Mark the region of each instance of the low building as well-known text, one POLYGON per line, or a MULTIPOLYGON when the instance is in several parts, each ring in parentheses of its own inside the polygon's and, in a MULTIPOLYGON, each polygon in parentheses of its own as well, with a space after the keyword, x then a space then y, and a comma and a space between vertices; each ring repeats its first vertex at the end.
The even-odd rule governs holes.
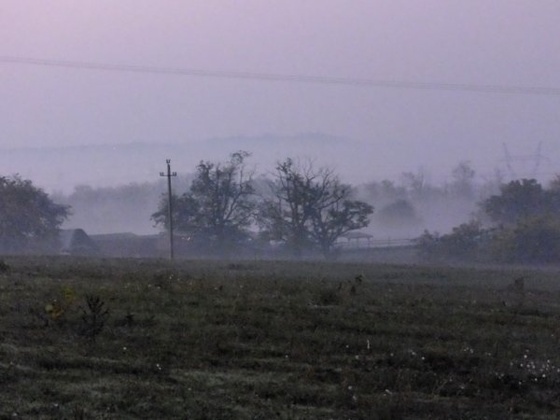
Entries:
POLYGON ((66 255, 78 255, 82 256, 99 255, 99 247, 83 229, 68 229, 66 230, 61 230, 59 234, 59 253, 66 255))
POLYGON ((104 234, 92 235, 93 240, 97 243, 100 251, 100 255, 108 257, 123 258, 133 257, 134 258, 147 258, 160 257, 164 256, 164 252, 160 249, 161 235, 138 235, 131 233, 115 233, 113 234, 104 234))

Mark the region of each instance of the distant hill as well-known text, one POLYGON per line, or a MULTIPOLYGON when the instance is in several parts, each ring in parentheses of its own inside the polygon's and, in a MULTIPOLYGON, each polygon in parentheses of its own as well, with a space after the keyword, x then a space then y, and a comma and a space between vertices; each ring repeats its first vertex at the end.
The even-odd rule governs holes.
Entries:
POLYGON ((180 152, 182 148, 166 145, 133 143, 121 145, 89 145, 81 146, 24 148, 2 150, 0 154, 0 165, 3 175, 9 175, 17 173, 49 191, 71 191, 75 185, 107 186, 124 184, 132 182, 143 182, 149 179, 155 179, 160 171, 164 169, 165 163, 165 157, 180 152))
POLYGON ((266 135, 254 137, 245 137, 241 136, 211 139, 194 143, 175 144, 140 143, 72 146, 60 147, 17 148, 0 150, 0 174, 7 175, 18 173, 48 191, 71 192, 75 185, 110 186, 157 180, 160 172, 165 170, 165 159, 172 159, 172 168, 180 174, 192 173, 200 160, 225 160, 230 153, 240 150, 245 150, 252 153, 251 163, 255 165, 257 172, 268 172, 274 169, 274 163, 287 157, 311 159, 318 165, 334 166, 346 182, 357 182, 369 180, 367 169, 371 167, 369 146, 347 139, 319 133, 309 133, 290 136, 266 135))
POLYGON ((310 159, 320 166, 326 165, 336 167, 343 176, 348 175, 343 167, 347 159, 360 159, 360 155, 365 156, 359 151, 364 148, 357 142, 349 139, 318 133, 308 133, 291 136, 265 135, 256 137, 234 137, 211 139, 206 142, 211 150, 227 150, 231 151, 244 150, 252 152, 252 161, 257 164, 260 171, 272 171, 275 163, 289 157, 293 158, 310 159))

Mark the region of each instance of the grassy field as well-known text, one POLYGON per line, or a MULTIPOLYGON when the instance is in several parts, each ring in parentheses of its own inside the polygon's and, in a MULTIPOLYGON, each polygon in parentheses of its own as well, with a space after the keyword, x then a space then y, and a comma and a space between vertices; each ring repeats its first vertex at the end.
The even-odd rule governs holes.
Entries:
POLYGON ((55 258, 5 258, 0 266, 0 419, 136 419, 549 419, 560 418, 560 276, 556 270, 473 269, 345 263, 237 262, 127 260, 55 258))

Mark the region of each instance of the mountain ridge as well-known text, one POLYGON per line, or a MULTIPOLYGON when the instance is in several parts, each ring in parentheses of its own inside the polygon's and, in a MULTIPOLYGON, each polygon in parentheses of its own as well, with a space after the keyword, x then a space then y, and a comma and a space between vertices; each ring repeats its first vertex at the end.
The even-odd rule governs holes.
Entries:
POLYGON ((277 162, 287 158, 309 158, 321 166, 332 166, 346 178, 350 172, 338 166, 348 160, 364 160, 364 148, 356 141, 322 133, 301 133, 290 135, 266 134, 255 136, 233 136, 214 138, 189 143, 173 142, 161 143, 142 141, 114 144, 61 145, 7 148, 0 148, 0 166, 4 175, 9 175, 17 173, 49 191, 71 191, 76 185, 111 186, 158 179, 159 174, 164 168, 166 159, 171 159, 174 171, 193 173, 201 160, 218 161, 226 160, 230 153, 242 150, 252 153, 250 163, 255 165, 258 172, 266 171, 277 162))

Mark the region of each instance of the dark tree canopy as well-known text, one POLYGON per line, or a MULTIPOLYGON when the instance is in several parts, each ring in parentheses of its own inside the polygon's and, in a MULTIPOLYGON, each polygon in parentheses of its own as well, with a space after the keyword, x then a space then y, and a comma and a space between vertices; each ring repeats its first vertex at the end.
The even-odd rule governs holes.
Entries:
POLYGON ((32 246, 38 246, 57 239, 60 226, 69 214, 69 206, 55 204, 43 190, 34 186, 31 181, 21 179, 18 175, 11 177, 0 177, 0 250, 4 252, 21 252, 32 246))
POLYGON ((467 261, 486 261, 516 263, 557 263, 560 259, 560 190, 552 183, 550 189, 545 189, 535 180, 523 179, 513 181, 501 186, 500 195, 494 195, 481 203, 481 208, 493 223, 492 227, 485 229, 476 221, 458 226, 449 234, 441 236, 427 232, 418 239, 420 250, 427 257, 467 261))
POLYGON ((494 245, 493 250, 496 254, 497 259, 504 262, 513 263, 558 263, 560 260, 560 217, 542 216, 537 216, 533 217, 529 217, 521 221, 513 227, 500 229, 495 232, 494 245))
POLYGON ((285 242, 296 256, 300 256, 305 247, 317 245, 325 256, 329 256, 336 241, 347 232, 365 227, 369 224, 369 216, 374 210, 369 204, 351 199, 352 191, 350 186, 342 183, 330 168, 315 169, 310 161, 296 164, 291 158, 277 164, 274 180, 270 183, 271 195, 263 201, 259 214, 259 223, 270 238, 285 242))
POLYGON ((523 179, 521 180, 516 180, 502 186, 499 195, 492 196, 482 203, 482 207, 484 211, 494 223, 510 225, 514 224, 530 216, 540 215, 546 212, 547 207, 545 191, 539 183, 533 179, 523 179))
MULTIPOLYGON (((174 197, 173 212, 174 223, 178 231, 190 235, 208 246, 208 250, 217 253, 224 253, 247 235, 247 229, 251 223, 255 206, 252 173, 247 171, 246 160, 250 155, 246 152, 240 151, 230 155, 229 161, 222 163, 216 163, 205 161, 199 162, 196 175, 188 191, 179 197, 174 197)), ((158 224, 168 226, 167 198, 163 198, 158 211, 152 215, 152 219, 158 224)))
POLYGON ((259 214, 259 223, 270 239, 281 241, 285 242, 296 255, 301 253, 304 248, 310 245, 308 228, 313 209, 317 205, 318 195, 315 191, 319 187, 315 185, 317 177, 325 178, 329 175, 323 170, 315 173, 310 166, 299 169, 291 158, 277 164, 275 179, 269 183, 271 195, 262 202, 259 214))
POLYGON ((418 225, 421 221, 420 217, 419 217, 415 208, 409 200, 399 199, 382 208, 378 214, 378 220, 381 224, 392 227, 403 227, 401 226, 409 227, 418 225))
POLYGON ((452 193, 458 197, 461 197, 467 199, 472 199, 474 196, 474 184, 475 172, 471 165, 469 161, 461 161, 452 171, 452 175, 453 181, 450 185, 451 194, 452 193))
POLYGON ((480 223, 476 221, 471 221, 453 228, 451 233, 443 235, 426 231, 416 241, 421 257, 426 260, 442 260, 466 262, 471 261, 479 261, 482 259, 490 257, 488 247, 488 245, 492 239, 492 231, 483 229, 480 223))

